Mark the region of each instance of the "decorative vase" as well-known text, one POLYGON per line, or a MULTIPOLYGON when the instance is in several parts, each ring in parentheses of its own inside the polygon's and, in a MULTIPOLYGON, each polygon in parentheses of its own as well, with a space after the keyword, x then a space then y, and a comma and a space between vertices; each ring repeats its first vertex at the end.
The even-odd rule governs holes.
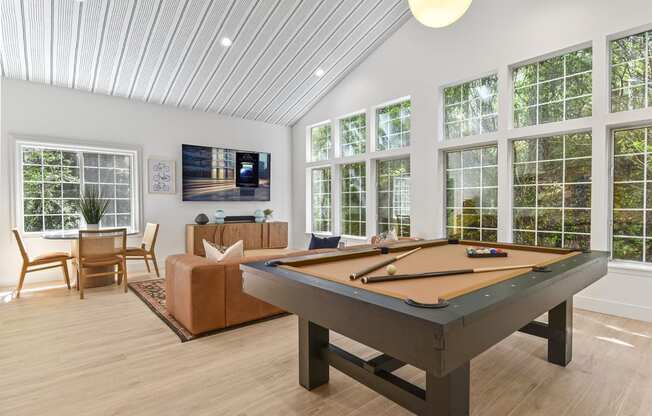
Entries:
POLYGON ((259 210, 256 210, 254 214, 256 223, 262 223, 265 221, 265 217, 262 210, 258 209, 259 210))
POLYGON ((273 220, 273 215, 271 214, 265 216, 265 222, 272 222, 273 220))
POLYGON ((201 213, 195 218, 195 222, 200 225, 204 225, 208 223, 209 221, 209 220, 208 216, 203 213, 201 213))
POLYGON ((224 223, 225 213, 223 210, 219 209, 217 210, 216 210, 214 215, 215 221, 218 224, 222 224, 224 223))

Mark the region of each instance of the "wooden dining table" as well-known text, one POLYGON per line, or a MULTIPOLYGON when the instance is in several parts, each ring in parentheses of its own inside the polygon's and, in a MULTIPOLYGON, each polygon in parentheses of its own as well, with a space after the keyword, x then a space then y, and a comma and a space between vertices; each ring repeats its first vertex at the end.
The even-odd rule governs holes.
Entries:
MULTIPOLYGON (((42 235, 43 239, 50 240, 71 241, 71 247, 70 252, 73 258, 78 258, 79 250, 79 232, 76 230, 72 231, 63 231, 47 232, 42 235)), ((115 275, 108 275, 91 278, 85 280, 85 288, 91 288, 111 285, 115 283, 115 275)), ((102 267, 86 268, 86 273, 91 274, 111 271, 114 266, 106 266, 102 267)), ((129 232, 128 230, 127 235, 129 236, 138 234, 135 232, 129 232)), ((77 274, 76 265, 74 271, 76 277, 77 274)), ((102 244, 101 240, 98 240, 97 244, 102 244)))

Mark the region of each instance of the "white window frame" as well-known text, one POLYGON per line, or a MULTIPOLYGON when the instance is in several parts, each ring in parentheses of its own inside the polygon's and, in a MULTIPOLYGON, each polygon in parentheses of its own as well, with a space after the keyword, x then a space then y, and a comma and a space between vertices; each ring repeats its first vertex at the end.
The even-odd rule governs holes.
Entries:
MULTIPOLYGON (((414 195, 413 190, 414 190, 413 181, 413 161, 410 153, 404 153, 404 154, 388 157, 377 158, 373 159, 373 176, 372 181, 373 187, 370 193, 368 189, 368 195, 373 194, 373 234, 370 235, 378 235, 380 232, 380 228, 378 212, 379 210, 378 195, 379 191, 378 180, 378 163, 407 159, 410 167, 410 188, 408 193, 410 200, 410 219, 409 223, 411 236, 414 232, 414 222, 412 219, 414 195)), ((367 222, 369 228, 370 220, 368 215, 367 222)), ((391 206, 387 208, 393 208, 391 206)))
MULTIPOLYGON (((649 105, 640 109, 631 109, 615 112, 612 111, 612 90, 611 86, 612 78, 612 54, 611 43, 616 40, 643 33, 652 31, 652 23, 650 23, 613 34, 606 37, 606 55, 607 57, 605 70, 607 74, 606 88, 607 92, 607 106, 606 110, 607 114, 629 113, 652 108, 652 96, 650 96, 650 88, 652 88, 652 84, 645 89, 648 96, 648 101, 649 105)), ((652 54, 650 54, 649 59, 652 59, 652 54)), ((652 65, 649 70, 652 71, 652 65)), ((647 82, 642 85, 647 85, 647 82)))
POLYGON ((324 236, 330 236, 335 234, 335 224, 336 216, 335 211, 336 205, 334 200, 336 191, 335 188, 336 180, 334 176, 338 166, 328 163, 322 163, 320 164, 312 165, 306 168, 306 188, 307 192, 306 205, 306 233, 324 236), (330 211, 331 215, 330 220, 330 231, 314 231, 313 204, 313 190, 312 171, 329 167, 331 175, 330 183, 331 191, 331 200, 330 211))
MULTIPOLYGON (((497 180, 495 188, 497 189, 497 195, 500 195, 501 189, 500 181, 498 177, 500 174, 500 152, 498 143, 494 141, 490 141, 480 145, 475 145, 450 148, 442 151, 440 156, 441 166, 441 170, 443 178, 443 186, 442 190, 443 196, 443 207, 442 230, 444 236, 448 236, 448 223, 447 212, 449 208, 447 205, 447 192, 449 189, 447 185, 447 173, 448 169, 447 158, 448 153, 453 152, 463 152, 467 150, 482 149, 488 147, 495 147, 497 154, 496 168, 497 172, 497 180)), ((496 209, 497 226, 496 228, 497 240, 500 241, 499 233, 500 231, 500 217, 499 213, 502 205, 499 196, 497 196, 497 206, 486 209, 496 209)), ((481 234, 485 227, 481 224, 480 230, 481 234)), ((481 192, 485 187, 481 184, 481 192)), ((480 206, 481 214, 484 208, 480 206)), ((488 231, 494 228, 486 227, 488 231)), ((492 167, 495 165, 490 165, 486 167, 492 167)), ((487 188, 494 188, 493 185, 487 188)), ((481 165, 481 170, 485 167, 481 165)))
POLYGON ((362 109, 335 118, 334 123, 335 133, 333 134, 334 138, 334 145, 335 151, 333 157, 345 159, 348 158, 356 158, 363 157, 368 154, 371 153, 370 148, 369 138, 371 135, 369 130, 370 126, 369 114, 366 110, 362 109), (345 119, 361 115, 365 116, 365 134, 364 139, 365 151, 356 155, 344 156, 342 149, 343 144, 342 140, 341 121, 345 119))
POLYGON ((328 161, 334 158, 334 152, 336 148, 335 137, 335 133, 333 124, 332 120, 326 120, 307 126, 306 129, 306 163, 323 163, 328 161), (331 141, 331 145, 326 159, 316 160, 312 160, 312 150, 313 146, 312 141, 312 129, 318 127, 324 126, 326 125, 330 125, 331 132, 330 133, 331 141))
POLYGON ((472 77, 459 80, 439 86, 438 91, 438 96, 439 104, 438 109, 441 119, 438 128, 439 135, 438 140, 440 142, 460 141, 465 140, 481 138, 488 138, 495 137, 501 129, 500 123, 501 117, 501 77, 498 70, 491 70, 472 77), (481 80, 494 75, 497 79, 496 93, 497 103, 497 110, 496 114, 497 122, 496 131, 492 132, 482 132, 477 135, 460 136, 459 138, 446 138, 445 135, 446 122, 445 113, 446 106, 445 101, 445 89, 458 86, 477 80, 481 80))
MULTIPOLYGON (((578 134, 587 133, 591 134, 592 152, 591 156, 576 157, 547 160, 545 161, 563 161, 564 168, 567 160, 588 159, 593 159, 593 142, 594 138, 591 130, 581 130, 579 131, 560 132, 550 135, 538 136, 511 139, 509 144, 510 156, 509 168, 510 180, 510 197, 509 201, 510 213, 510 219, 509 228, 511 236, 510 242, 513 242, 513 236, 515 231, 524 231, 528 232, 531 230, 522 230, 514 228, 513 214, 514 206, 514 193, 513 191, 515 186, 535 186, 538 200, 538 187, 552 184, 546 184, 540 185, 538 182, 533 185, 514 185, 514 164, 520 164, 535 163, 537 167, 536 172, 538 178, 538 148, 536 160, 527 162, 515 162, 513 158, 514 156, 514 141, 526 141, 543 139, 547 139, 553 136, 568 136, 574 134, 578 134)), ((526 207, 521 209, 533 209, 535 212, 535 229, 532 231, 535 235, 535 241, 537 241, 539 232, 543 233, 560 234, 562 238, 562 244, 561 248, 564 248, 564 244, 566 234, 577 235, 587 235, 587 233, 567 232, 564 230, 565 212, 568 209, 589 210, 591 221, 589 236, 589 246, 592 250, 592 234, 594 225, 593 220, 594 200, 593 189, 594 183, 593 178, 595 175, 592 165, 591 175, 592 179, 590 183, 591 189, 590 207, 568 208, 565 205, 565 191, 564 187, 567 185, 573 185, 588 184, 585 182, 573 182, 567 183, 565 180, 565 168, 562 173, 563 180, 560 184, 562 187, 562 207, 546 207, 549 209, 559 209, 563 212, 561 222, 562 230, 558 232, 554 231, 539 231, 538 226, 538 205, 534 207, 526 207)), ((565 150, 565 139, 563 146, 565 150)))
POLYGON ((340 212, 339 225, 340 232, 343 230, 344 221, 342 217, 344 208, 365 208, 365 213, 364 220, 358 221, 357 222, 364 225, 365 229, 365 233, 362 235, 356 235, 341 233, 342 237, 349 239, 358 239, 365 238, 368 234, 368 208, 369 204, 368 197, 369 194, 368 189, 368 183, 369 181, 367 176, 368 170, 367 161, 358 161, 356 162, 342 163, 336 166, 339 171, 339 179, 340 184, 338 188, 338 208, 340 212), (362 205, 355 207, 350 205, 344 206, 342 203, 342 178, 343 180, 342 170, 345 166, 353 164, 358 164, 362 163, 364 167, 364 182, 363 180, 364 189, 361 194, 365 196, 365 203, 363 207, 362 205))
MULTIPOLYGON (((59 138, 43 137, 23 135, 12 135, 14 148, 13 157, 11 161, 13 178, 12 182, 13 186, 11 194, 13 202, 13 226, 19 229, 25 237, 40 237, 49 231, 35 232, 24 232, 23 182, 23 161, 21 148, 25 146, 36 147, 49 147, 72 152, 107 153, 129 156, 133 165, 130 181, 132 212, 132 227, 127 227, 129 233, 137 234, 141 232, 143 222, 141 182, 142 173, 141 162, 141 148, 109 143, 99 143, 59 138)), ((83 185, 83 166, 80 166, 80 190, 83 185)))
POLYGON ((412 109, 413 111, 412 101, 413 101, 411 96, 404 96, 399 98, 393 99, 371 107, 370 113, 371 117, 367 122, 368 136, 370 139, 370 146, 367 150, 367 153, 405 152, 408 151, 413 146, 412 133, 413 129, 412 120, 412 109), (378 149, 377 112, 378 109, 389 106, 402 103, 409 100, 410 104, 410 141, 407 146, 390 149, 378 149), (369 133, 369 129, 373 129, 371 133, 369 133))
MULTIPOLYGON (((652 270, 652 261, 647 261, 646 256, 648 233, 652 236, 652 232, 647 229, 646 213, 647 193, 649 191, 646 183, 652 181, 652 178, 648 178, 648 164, 652 167, 652 152, 645 152, 646 163, 644 167, 644 177, 643 181, 644 187, 644 191, 643 198, 644 208, 638 209, 626 209, 624 210, 643 211, 643 236, 639 237, 643 240, 643 261, 634 260, 620 259, 613 258, 614 222, 614 212, 615 164, 614 162, 616 157, 614 144, 616 132, 637 129, 652 129, 652 121, 638 124, 611 128, 608 135, 609 143, 609 179, 608 183, 609 187, 608 197, 609 215, 609 222, 608 233, 609 239, 608 244, 611 262, 616 265, 628 268, 641 268, 647 270, 652 270)), ((615 113, 615 114, 627 112, 626 111, 615 113)), ((638 237, 632 236, 630 238, 640 238, 638 237)))
MULTIPOLYGON (((567 123, 571 123, 577 120, 589 120, 595 117, 596 109, 595 101, 596 99, 595 91, 596 81, 596 66, 595 45, 590 41, 582 43, 531 58, 514 63, 508 66, 509 86, 509 94, 503 94, 509 98, 510 107, 508 113, 509 117, 508 122, 508 128, 512 130, 531 129, 542 126, 551 125, 558 125, 567 123), (591 116, 571 119, 566 119, 565 113, 566 105, 565 88, 564 91, 564 119, 560 121, 545 123, 539 123, 538 114, 538 107, 542 104, 537 102, 537 123, 532 125, 519 127, 515 126, 514 119, 515 110, 514 106, 515 98, 515 94, 514 71, 518 68, 575 52, 588 48, 592 48, 592 66, 591 70, 592 78, 592 89, 591 93, 592 101, 592 112, 591 116)), ((538 87, 540 83, 537 80, 537 101, 538 99, 538 87)), ((586 96, 579 96, 571 98, 580 98, 586 96)), ((501 84, 499 78, 499 90, 501 84)), ((499 97, 499 109, 501 102, 499 97)), ((500 131, 500 121, 498 131, 500 131)), ((565 76, 559 79, 565 79, 565 76)))

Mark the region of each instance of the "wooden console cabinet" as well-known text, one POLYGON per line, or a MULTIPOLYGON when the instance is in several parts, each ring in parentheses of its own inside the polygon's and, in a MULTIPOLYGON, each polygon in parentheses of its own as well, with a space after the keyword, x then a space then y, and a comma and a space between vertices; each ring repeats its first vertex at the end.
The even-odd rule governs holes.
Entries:
POLYGON ((271 222, 267 223, 243 223, 209 224, 204 225, 190 224, 186 225, 186 253, 205 257, 205 253, 202 241, 204 239, 221 246, 228 246, 240 240, 244 241, 245 250, 273 248, 286 248, 288 244, 288 222, 271 222))

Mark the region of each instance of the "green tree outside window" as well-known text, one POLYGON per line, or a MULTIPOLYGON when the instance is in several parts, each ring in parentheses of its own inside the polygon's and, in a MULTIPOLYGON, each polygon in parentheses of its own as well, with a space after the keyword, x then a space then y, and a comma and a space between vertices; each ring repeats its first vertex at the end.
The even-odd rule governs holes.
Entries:
POLYGON ((380 151, 406 147, 410 145, 411 115, 411 104, 409 100, 376 109, 376 124, 377 128, 376 149, 380 151))
POLYGON ((513 72, 513 119, 514 127, 523 127, 592 116, 592 48, 587 48, 515 68, 513 72))
POLYGON ((590 132, 573 134, 513 141, 513 239, 516 244, 589 249, 591 228, 592 140, 590 132))
POLYGON ((497 214, 498 197, 497 168, 497 146, 490 146, 453 151, 446 154, 446 224, 448 237, 469 240, 496 242, 497 238, 498 219, 497 214))
POLYGON ((341 166, 341 217, 342 234, 353 236, 366 236, 366 167, 365 162, 358 162, 356 163, 346 164, 341 166))

